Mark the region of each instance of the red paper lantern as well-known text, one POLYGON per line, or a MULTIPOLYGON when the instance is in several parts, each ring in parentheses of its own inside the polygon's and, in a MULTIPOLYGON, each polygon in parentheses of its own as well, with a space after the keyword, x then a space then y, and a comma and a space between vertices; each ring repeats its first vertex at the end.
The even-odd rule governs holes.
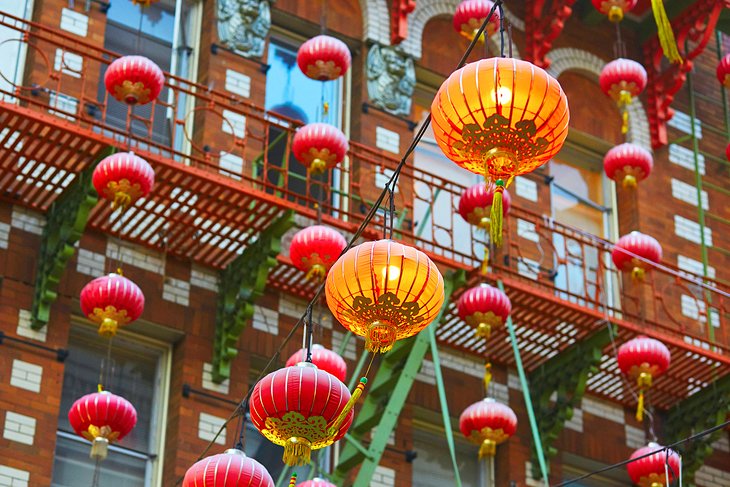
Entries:
POLYGON ((204 458, 196 463, 187 470, 183 482, 183 487, 235 487, 239 486, 254 487, 274 487, 275 483, 266 468, 254 459, 247 457, 243 451, 236 449, 228 449, 223 453, 204 458))
POLYGON ((728 144, 726 148, 726 157, 729 162, 730 160, 730 144, 728 144))
POLYGON ((622 115, 622 133, 628 132, 628 112, 627 108, 630 103, 644 91, 647 83, 647 73, 643 66, 637 62, 629 59, 620 58, 606 64, 600 74, 599 81, 601 88, 605 94, 613 99, 617 104, 622 115))
POLYGON ((493 329, 504 324, 511 311, 511 303, 506 294, 497 288, 486 284, 482 284, 465 291, 457 302, 457 310, 460 318, 470 326, 475 328, 476 337, 488 338, 493 329))
POLYGON ((338 258, 347 245, 345 238, 338 232, 328 227, 320 225, 316 225, 302 229, 295 234, 290 245, 290 257, 295 267, 300 270, 307 273, 306 278, 322 281, 331 267, 338 258))
POLYGON ((641 233, 637 231, 634 231, 621 237, 616 243, 612 251, 612 259, 617 268, 623 271, 631 271, 632 278, 637 281, 642 281, 646 271, 650 270, 652 266, 651 263, 660 263, 662 258, 662 248, 656 239, 650 236, 641 233), (649 261, 648 262, 633 256, 635 255, 649 261))
POLYGON ((297 160, 308 167, 312 174, 320 174, 335 167, 343 161, 349 148, 348 140, 342 131, 332 125, 324 123, 311 123, 300 128, 293 137, 292 150, 297 160))
POLYGON ((351 57, 349 49, 345 43, 333 37, 324 35, 320 35, 310 39, 300 46, 297 55, 297 63, 302 72, 309 78, 321 81, 327 81, 336 79, 344 75, 349 68, 351 63, 351 57))
POLYGON ((722 57, 718 64, 716 72, 718 80, 727 88, 730 88, 730 54, 726 54, 726 55, 722 57))
POLYGON ((662 450, 664 447, 656 443, 649 443, 648 446, 638 449, 631 455, 630 459, 638 458, 656 451, 654 454, 639 459, 626 464, 627 471, 633 483, 641 487, 663 487, 674 482, 678 478, 680 470, 680 459, 678 454, 671 449, 662 450), (664 468, 668 463, 669 469, 664 468))
MULTIPOLYGON (((326 348, 318 344, 312 345, 312 361, 319 369, 329 373, 336 377, 340 381, 344 382, 347 374, 347 365, 344 359, 337 353, 326 348)), ((286 367, 290 367, 295 366, 299 363, 306 361, 306 349, 300 349, 289 358, 286 363, 286 367)))
MULTIPOLYGON (((483 183, 479 183, 465 190, 459 201, 458 211, 462 218, 471 224, 479 227, 485 230, 489 228, 491 207, 494 198, 495 186, 488 186, 483 183)), ((504 217, 509 213, 511 203, 511 197, 508 191, 504 190, 502 196, 502 211, 504 217)))
POLYGON ((635 7, 639 0, 592 0, 593 6, 600 12, 606 15, 611 22, 620 22, 623 18, 625 13, 630 11, 635 7))
POLYGON ((164 85, 165 77, 161 69, 151 60, 142 56, 125 56, 117 59, 109 65, 105 74, 104 80, 107 91, 118 101, 132 105, 148 103, 157 99, 164 85))
POLYGON ((653 167, 653 159, 651 153, 645 149, 637 145, 629 143, 625 143, 614 147, 607 152, 603 160, 605 173, 611 179, 621 184, 625 188, 635 188, 638 182, 647 178, 650 174, 653 167))
MULTIPOLYGON (((471 41, 473 39, 494 5, 490 0, 465 0, 458 5, 454 14, 453 23, 454 28, 457 32, 471 41)), ((500 21, 499 12, 496 8, 485 30, 486 36, 490 37, 498 31, 500 26, 500 21)), ((483 34, 479 41, 484 41, 483 34)))
POLYGON ((145 298, 139 287, 132 281, 118 274, 111 274, 94 279, 82 289, 80 296, 80 303, 82 311, 90 320, 100 325, 99 334, 103 336, 110 337, 115 335, 119 325, 125 325, 138 319, 144 310, 145 298))
POLYGON ((663 343, 657 340, 643 336, 639 336, 625 343, 619 347, 617 354, 617 360, 620 370, 632 380, 636 380, 639 391, 639 402, 636 416, 639 421, 643 420, 644 402, 644 392, 651 387, 654 378, 661 375, 669 368, 671 357, 669 350, 663 343))
POLYGON ((354 414, 350 401, 351 395, 345 385, 331 374, 317 368, 314 364, 305 362, 292 367, 285 367, 269 374, 256 384, 250 398, 250 413, 253 424, 264 436, 277 445, 284 446, 283 460, 288 465, 307 465, 310 461, 311 450, 329 446, 343 437, 352 422, 354 414))
POLYGON ((92 177, 92 182, 98 194, 102 197, 112 202, 112 209, 120 208, 125 209, 136 202, 139 198, 147 196, 153 187, 155 175, 154 171, 147 161, 130 152, 123 152, 114 154, 103 159, 94 170, 92 177))
POLYGON ((120 396, 115 395, 107 391, 102 391, 86 395, 75 401, 68 413, 68 419, 76 434, 83 437, 92 442, 90 457, 100 460, 106 458, 109 444, 122 439, 133 429, 137 421, 137 412, 130 402, 120 396))
POLYGON ((480 445, 479 454, 479 459, 496 455, 496 446, 504 442, 515 434, 517 426, 517 417, 511 408, 489 397, 467 407, 460 416, 460 429, 463 435, 471 442, 480 445))
POLYGON ((323 479, 314 477, 314 479, 305 481, 301 483, 297 484, 297 487, 337 487, 336 485, 323 479))

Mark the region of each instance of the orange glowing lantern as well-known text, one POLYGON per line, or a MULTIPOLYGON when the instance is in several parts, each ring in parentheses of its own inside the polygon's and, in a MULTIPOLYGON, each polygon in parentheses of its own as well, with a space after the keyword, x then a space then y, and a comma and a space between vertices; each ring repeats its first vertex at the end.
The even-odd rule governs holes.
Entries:
POLYGON ((441 308, 444 300, 444 282, 439 270, 426 254, 414 248, 389 240, 382 240, 374 242, 367 242, 350 249, 333 265, 326 279, 326 293, 327 303, 335 318, 345 327, 357 335, 365 337, 367 350, 374 352, 385 352, 391 349, 395 341, 415 335, 425 328, 435 319, 441 308))
POLYGON ((444 154, 459 166, 484 177, 496 187, 491 213, 490 234, 495 245, 500 246, 502 239, 502 193, 515 177, 533 171, 547 162, 559 152, 567 136, 569 115, 567 99, 558 81, 540 68, 524 61, 507 58, 492 58, 471 63, 456 71, 442 84, 432 104, 431 110, 434 135, 444 154))
POLYGON ((629 122, 628 107, 636 97, 638 97, 644 90, 647 84, 647 73, 643 66, 637 62, 629 59, 619 58, 605 65, 600 74, 599 79, 599 83, 602 91, 616 102, 622 116, 622 133, 628 133, 629 122))

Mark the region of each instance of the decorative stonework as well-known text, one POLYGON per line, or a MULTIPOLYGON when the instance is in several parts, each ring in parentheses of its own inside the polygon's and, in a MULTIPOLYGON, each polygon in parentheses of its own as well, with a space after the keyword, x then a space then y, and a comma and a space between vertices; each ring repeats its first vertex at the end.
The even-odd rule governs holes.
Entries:
POLYGON ((384 45, 390 45, 390 27, 389 23, 390 15, 388 6, 386 0, 360 0, 363 22, 363 30, 365 40, 371 40, 384 45))
POLYGON ((413 59, 404 54, 400 49, 374 44, 370 49, 367 59, 367 83, 369 100, 371 104, 395 115, 409 116, 411 111, 411 99, 416 81, 414 64, 413 59))
POLYGON ((262 57, 264 50, 266 37, 271 26, 270 4, 268 0, 217 0, 218 34, 221 43, 245 57, 262 57))

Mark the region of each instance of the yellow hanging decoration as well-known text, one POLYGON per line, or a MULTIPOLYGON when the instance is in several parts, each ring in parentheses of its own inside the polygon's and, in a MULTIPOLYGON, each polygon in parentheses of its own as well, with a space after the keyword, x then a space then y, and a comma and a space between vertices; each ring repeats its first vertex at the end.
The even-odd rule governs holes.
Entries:
POLYGON ((637 408, 636 417, 637 421, 642 422, 644 413, 644 396, 645 390, 652 386, 652 375, 647 372, 641 372, 637 379, 637 383, 639 390, 638 404, 637 408))
POLYGON ((682 58, 678 51, 677 44, 672 29, 671 25, 663 4, 663 0, 652 0, 651 4, 657 27, 657 34, 664 54, 671 63, 682 63, 682 58))
POLYGON ((497 247, 502 247, 503 218, 503 210, 502 206, 503 192, 505 188, 505 181, 501 179, 495 180, 495 187, 490 216, 490 234, 491 242, 497 247))
POLYGON ((491 363, 487 362, 485 365, 485 373, 483 379, 485 390, 485 394, 488 390, 492 379, 491 367, 491 363))
POLYGON ((489 248, 485 245, 484 252, 484 256, 482 262, 481 269, 481 273, 482 275, 486 275, 488 271, 489 257, 489 248))
POLYGON ((294 487, 296 486, 297 474, 296 472, 292 474, 292 475, 289 482, 289 487, 294 487))
POLYGON ((362 376, 355 390, 352 394, 350 399, 342 411, 329 428, 328 431, 331 436, 336 435, 340 428, 361 395, 367 383, 367 378, 362 376))

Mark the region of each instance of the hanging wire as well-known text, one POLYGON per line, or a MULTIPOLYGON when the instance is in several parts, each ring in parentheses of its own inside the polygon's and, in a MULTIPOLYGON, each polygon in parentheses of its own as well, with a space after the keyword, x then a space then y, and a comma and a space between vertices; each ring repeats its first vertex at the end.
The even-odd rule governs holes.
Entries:
MULTIPOLYGON (((500 37, 500 55, 503 59, 505 56, 505 35, 504 16, 504 12, 502 2, 495 3, 495 5, 498 6, 499 12, 500 37)), ((492 12, 490 11, 490 17, 492 12)))
POLYGON ((312 303, 310 303, 307 308, 306 312, 307 314, 307 318, 305 322, 305 334, 306 340, 305 344, 306 352, 306 362, 312 363, 312 343, 313 333, 312 310, 312 303))

